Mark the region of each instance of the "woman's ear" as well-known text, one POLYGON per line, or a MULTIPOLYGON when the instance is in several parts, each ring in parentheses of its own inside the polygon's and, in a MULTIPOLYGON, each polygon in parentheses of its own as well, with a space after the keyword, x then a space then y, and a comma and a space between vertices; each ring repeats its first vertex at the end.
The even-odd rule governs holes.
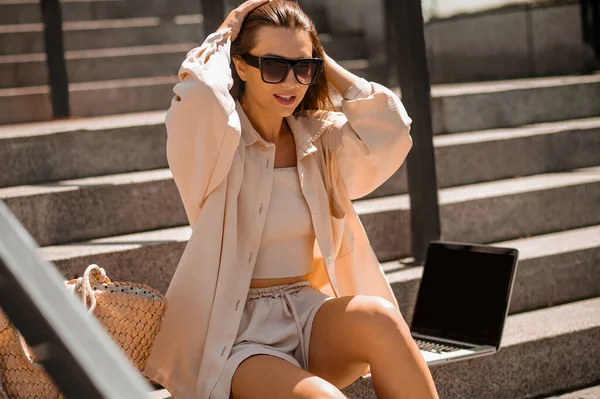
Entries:
POLYGON ((233 62, 236 69, 237 73, 241 80, 245 82, 247 81, 246 76, 246 71, 247 65, 243 60, 242 58, 238 56, 234 56, 233 58, 233 62))

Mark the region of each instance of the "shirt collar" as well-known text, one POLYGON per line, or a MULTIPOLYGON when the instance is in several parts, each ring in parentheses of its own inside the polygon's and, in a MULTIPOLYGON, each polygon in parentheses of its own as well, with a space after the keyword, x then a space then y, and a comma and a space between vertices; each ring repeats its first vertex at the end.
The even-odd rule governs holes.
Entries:
MULTIPOLYGON (((309 113, 304 111, 288 117, 286 119, 294 137, 296 143, 298 155, 302 157, 318 150, 312 143, 328 128, 333 124, 331 121, 320 118, 311 117, 309 113)), ((241 129, 241 134, 246 146, 250 146, 257 142, 267 145, 268 144, 253 127, 243 109, 239 101, 236 100, 236 109, 240 119, 241 129)))

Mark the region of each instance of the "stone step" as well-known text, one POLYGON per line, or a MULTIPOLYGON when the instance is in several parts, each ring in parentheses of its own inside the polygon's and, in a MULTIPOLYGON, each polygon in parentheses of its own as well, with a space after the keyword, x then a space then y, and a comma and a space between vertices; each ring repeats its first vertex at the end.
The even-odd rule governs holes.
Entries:
MULTIPOLYGON (((500 247, 517 248, 519 251, 519 261, 509 311, 510 315, 600 296, 600 225, 587 227, 515 240, 492 243, 500 247)), ((423 271, 423 266, 407 266, 401 261, 384 262, 382 266, 398 300, 402 312, 409 325, 412 320, 414 308, 423 271)))
MULTIPOLYGON (((167 167, 165 152, 166 136, 164 125, 165 111, 152 112, 48 122, 0 126, 0 158, 7 167, 0 171, 0 187, 4 187, 129 172, 167 167)), ((443 188, 548 172, 556 172, 600 165, 600 117, 579 120, 558 122, 506 129, 443 135, 434 137, 438 186, 443 188)), ((367 198, 373 198, 407 193, 406 167, 402 166, 396 174, 367 198)))
MULTIPOLYGON (((544 399, 596 399, 600 398, 600 385, 590 387, 581 389, 575 391, 567 392, 546 397, 544 399)), ((170 398, 168 396, 163 396, 164 399, 170 398)), ((164 395, 166 391, 162 393, 164 395)))
MULTIPOLYGON (((0 190, 0 197, 15 214, 38 243, 43 246, 184 225, 188 222, 169 169, 154 170, 4 188, 0 190)), ((542 234, 592 225, 600 223, 600 167, 558 173, 532 176, 444 189, 439 191, 443 238, 447 240, 489 242, 513 239, 527 235, 542 234), (532 212, 543 208, 546 213, 532 212)), ((409 195, 398 195, 384 198, 355 201, 354 205, 369 236, 374 249, 381 261, 397 259, 410 253, 409 214, 409 195)))
MULTIPOLYGON (((124 47, 188 42, 201 43, 206 34, 202 24, 203 18, 201 14, 176 16, 172 18, 146 17, 90 21, 72 21, 63 23, 64 43, 66 51, 124 47)), ((0 25, 0 55, 12 55, 38 53, 44 53, 43 32, 43 24, 39 23, 26 24, 0 25)), ((331 57, 341 60, 364 59, 367 55, 364 32, 347 32, 342 35, 336 36, 325 33, 319 35, 322 45, 331 57)))
MULTIPOLYGON (((600 225, 493 244, 498 246, 513 247, 520 250, 519 263, 510 308, 511 314, 543 308, 589 298, 600 296, 600 264, 600 225)), ((103 238, 82 242, 44 247, 40 249, 42 256, 49 261, 53 262, 66 279, 78 278, 89 264, 96 263, 105 268, 114 281, 133 281, 149 285, 165 293, 191 233, 191 227, 177 227, 103 238)), ((408 267, 396 261, 381 264, 398 300, 402 312, 409 324, 412 319, 415 301, 422 274, 422 266, 408 267)))
MULTIPOLYGON (((445 188, 523 176, 596 166, 600 165, 600 118, 588 118, 577 120, 553 122, 509 128, 440 135, 434 137, 437 179, 439 188, 445 188)), ((408 193, 406 162, 397 173, 367 198, 372 198, 408 193)))
MULTIPOLYGON (((73 1, 61 0, 61 12, 63 21, 69 22, 76 21, 131 18, 136 17, 171 16, 179 14, 187 14, 200 13, 200 1, 179 0, 169 3, 167 8, 164 1, 113 0, 77 0, 73 1)), ((1 0, 0 5, 0 25, 41 23, 41 19, 39 0, 1 0)))
MULTIPOLYGON (((439 199, 442 239, 450 241, 479 242, 488 243, 600 224, 600 166, 563 172, 544 174, 441 189, 438 195, 439 199)), ((354 205, 380 261, 394 260, 410 254, 410 202, 408 194, 356 201, 354 205)))
MULTIPOLYGON (((65 53, 66 64, 70 84, 109 80, 175 75, 188 51, 198 44, 190 43, 169 44, 86 50, 72 50, 65 53)), ((8 55, 0 56, 0 89, 19 88, 45 85, 47 81, 46 53, 29 54, 8 55)), ((376 81, 382 76, 383 67, 364 59, 353 60, 340 61, 341 65, 357 75, 376 81)))
MULTIPOLYGON (((600 116, 600 74, 593 75, 540 79, 525 79, 506 83, 480 84, 464 84, 436 86, 432 87, 433 101, 433 124, 435 134, 470 131, 519 126, 530 124, 600 116)), ((84 83, 74 83, 70 85, 71 101, 71 115, 82 117, 166 109, 170 103, 173 86, 178 79, 172 75, 145 78, 125 79, 84 83)), ((52 118, 47 85, 21 88, 0 89, 0 124, 19 123, 48 120, 52 118)))
POLYGON ((104 176, 0 189, 0 197, 13 212, 40 246, 78 241, 101 237, 124 234, 184 225, 187 219, 169 169, 159 169, 148 171, 104 176))
MULTIPOLYGON (((462 399, 466 398, 495 399, 532 398, 558 391, 597 383, 600 379, 600 368, 597 363, 600 356, 600 297, 565 305, 509 316, 506 322, 500 351, 494 355, 436 366, 431 369, 440 398, 449 399, 462 399)), ((376 399, 370 377, 361 379, 342 391, 351 399, 376 399)))
POLYGON ((0 187, 4 187, 123 173, 155 169, 168 167, 166 156, 166 132, 164 123, 165 111, 151 112, 46 122, 40 122, 18 125, 8 125, 0 126, 0 158, 4 167, 0 169, 0 187))
MULTIPOLYGON (((175 75, 188 51, 197 45, 196 43, 182 43, 87 50, 72 50, 65 53, 66 66, 70 84, 97 81, 175 75)), ((0 88, 15 88, 47 85, 47 69, 45 52, 30 54, 8 55, 0 56, 0 88)))
MULTIPOLYGON (((165 20, 156 17, 150 17, 88 21, 63 22, 64 41, 65 50, 81 50, 176 43, 187 42, 200 42, 204 34, 201 23, 201 15, 165 20)), ((40 53, 44 52, 43 31, 43 24, 18 24, 16 25, 0 25, 0 55, 40 53)))
POLYGON ((442 85, 432 86, 433 110, 433 125, 435 133, 450 133, 516 126, 529 124, 600 116, 600 72, 594 75, 524 79, 490 82, 442 85))
MULTIPOLYGON (((169 107, 173 94, 173 87, 177 82, 177 76, 169 76, 151 77, 70 84, 69 89, 70 104, 72 117, 76 118, 105 115, 111 115, 158 110, 165 110, 169 107)), ((0 89, 0 124, 9 124, 40 121, 47 121, 52 119, 52 111, 48 86, 25 87, 27 88, 0 89)))

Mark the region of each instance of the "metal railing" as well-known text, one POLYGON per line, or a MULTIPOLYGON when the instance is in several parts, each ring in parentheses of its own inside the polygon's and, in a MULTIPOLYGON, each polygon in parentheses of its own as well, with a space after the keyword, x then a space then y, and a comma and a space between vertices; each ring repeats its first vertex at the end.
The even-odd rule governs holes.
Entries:
POLYGON ((583 39, 594 51, 596 59, 600 62, 600 0, 580 0, 581 15, 583 39))
POLYGON ((4 203, 0 200, 0 307, 23 336, 30 346, 37 362, 41 364, 67 398, 106 399, 127 399, 149 398, 152 389, 102 328, 98 321, 87 314, 80 302, 67 292, 62 277, 52 264, 42 258, 35 242, 4 203))
POLYGON ((413 121, 411 132, 413 146, 407 159, 408 189, 410 200, 411 230, 411 250, 414 264, 419 265, 423 263, 429 241, 440 240, 441 233, 436 168, 433 138, 431 92, 424 34, 424 22, 420 0, 384 0, 387 52, 388 63, 395 65, 402 96, 402 101, 413 121))
POLYGON ((59 0, 40 0, 41 13, 44 26, 44 39, 48 76, 48 82, 50 90, 51 101, 54 118, 66 118, 70 116, 69 85, 64 52, 61 6, 59 0))

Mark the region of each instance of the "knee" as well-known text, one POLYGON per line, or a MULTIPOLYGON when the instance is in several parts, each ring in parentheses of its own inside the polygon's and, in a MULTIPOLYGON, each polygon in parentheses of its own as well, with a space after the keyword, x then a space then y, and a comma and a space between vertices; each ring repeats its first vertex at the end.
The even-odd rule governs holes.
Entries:
POLYGON ((346 399, 346 396, 336 387, 332 384, 325 380, 317 377, 313 378, 309 378, 310 383, 304 386, 305 392, 300 393, 300 396, 311 399, 346 399))
POLYGON ((383 298, 375 296, 357 296, 358 300, 356 304, 357 315, 360 319, 360 325, 364 326, 363 332, 371 341, 384 341, 389 339, 398 340, 398 338, 406 339, 410 338, 410 331, 400 311, 391 303, 383 298))

